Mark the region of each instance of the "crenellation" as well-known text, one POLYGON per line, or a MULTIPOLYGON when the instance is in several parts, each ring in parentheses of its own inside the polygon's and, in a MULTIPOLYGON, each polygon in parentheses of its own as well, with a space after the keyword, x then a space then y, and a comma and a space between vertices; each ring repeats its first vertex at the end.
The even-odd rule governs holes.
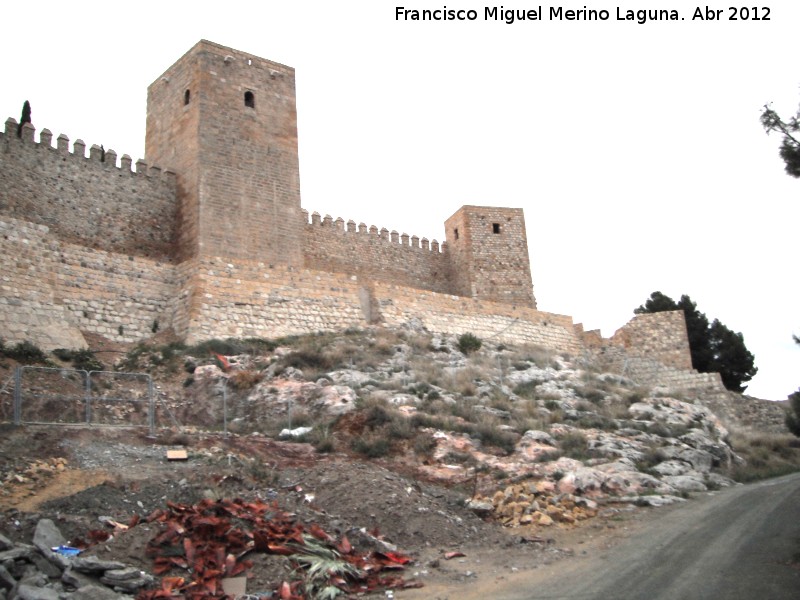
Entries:
POLYGON ((23 142, 34 143, 35 127, 29 122, 25 122, 27 123, 23 123, 21 130, 21 138, 23 142))
POLYGON ((84 158, 86 157, 86 146, 85 142, 81 139, 77 139, 73 144, 73 155, 77 157, 84 158))
POLYGON ((127 154, 123 154, 120 160, 120 170, 128 173, 131 172, 132 164, 132 160, 131 156, 127 154))
POLYGON ((147 174, 148 166, 146 162, 142 159, 138 159, 135 164, 136 168, 136 173, 145 175, 147 174))
POLYGON ((40 133, 40 143, 43 147, 52 148, 52 139, 53 135, 51 131, 45 128, 40 133))
POLYGON ((111 167, 116 168, 117 164, 117 153, 112 149, 110 149, 105 151, 103 162, 106 167, 111 167))
POLYGON ((62 133, 57 138, 57 149, 60 153, 67 154, 69 153, 69 141, 70 141, 68 136, 62 133))
POLYGON ((392 244, 398 244, 399 242, 399 234, 396 230, 392 230, 390 236, 390 240, 392 244))
POLYGON ((90 160, 93 160, 98 162, 102 162, 103 156, 103 150, 100 145, 92 144, 89 151, 89 156, 90 160))
POLYGON ((5 123, 5 135, 6 139, 17 135, 18 123, 16 119, 10 116, 5 123))

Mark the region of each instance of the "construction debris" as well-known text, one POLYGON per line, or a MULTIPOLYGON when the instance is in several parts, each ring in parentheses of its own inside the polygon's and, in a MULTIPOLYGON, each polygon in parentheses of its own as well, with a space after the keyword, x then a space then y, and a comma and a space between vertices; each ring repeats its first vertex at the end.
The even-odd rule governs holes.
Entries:
POLYGON ((417 582, 405 582, 402 577, 386 573, 403 569, 410 559, 398 553, 373 551, 367 554, 359 554, 352 546, 346 536, 335 539, 315 524, 304 526, 292 514, 281 511, 276 504, 259 501, 247 502, 241 499, 208 500, 193 505, 168 503, 168 510, 156 510, 145 521, 161 523, 163 530, 149 542, 146 552, 154 561, 154 574, 163 576, 160 589, 141 592, 138 600, 153 600, 181 594, 188 599, 225 597, 232 578, 244 576, 254 563, 244 557, 253 552, 286 556, 302 579, 282 582, 272 593, 276 597, 287 600, 304 600, 323 591, 326 598, 334 598, 341 593, 363 593, 383 589, 421 587, 417 582))
POLYGON ((470 500, 469 505, 474 511, 484 515, 488 514, 507 527, 516 527, 529 525, 550 526, 556 524, 571 525, 583 520, 596 516, 598 507, 597 503, 590 499, 568 493, 556 494, 553 485, 548 481, 540 481, 527 484, 516 484, 497 492, 490 498, 480 496, 470 500))

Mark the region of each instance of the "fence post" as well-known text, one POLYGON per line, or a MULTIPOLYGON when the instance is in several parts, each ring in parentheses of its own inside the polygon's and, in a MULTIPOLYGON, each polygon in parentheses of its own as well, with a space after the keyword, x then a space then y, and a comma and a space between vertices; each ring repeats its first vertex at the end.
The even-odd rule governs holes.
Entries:
POLYGON ((15 380, 15 384, 13 400, 13 421, 14 425, 19 426, 21 421, 21 376, 23 367, 18 366, 15 370, 14 378, 15 380))
POLYGON ((155 437, 155 409, 154 388, 152 378, 148 373, 147 375, 148 385, 149 407, 149 427, 150 437, 155 437))
POLYGON ((86 407, 85 406, 86 417, 85 415, 87 425, 91 423, 92 416, 91 403, 91 373, 94 371, 90 371, 82 370, 86 377, 85 394, 85 399, 86 407))
POLYGON ((227 425, 227 378, 225 378, 223 386, 223 427, 224 435, 226 438, 228 434, 227 425))

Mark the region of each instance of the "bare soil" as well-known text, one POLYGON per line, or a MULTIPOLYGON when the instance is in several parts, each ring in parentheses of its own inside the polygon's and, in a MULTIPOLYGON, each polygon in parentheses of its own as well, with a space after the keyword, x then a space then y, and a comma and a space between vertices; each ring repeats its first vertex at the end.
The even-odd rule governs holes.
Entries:
MULTIPOLYGON (((68 540, 85 539, 89 531, 104 528, 100 516, 126 524, 135 515, 144 518, 157 509, 166 508, 167 502, 193 504, 204 498, 240 498, 272 501, 306 525, 317 524, 334 537, 346 536, 359 551, 396 549, 414 559, 403 577, 425 584, 421 590, 397 592, 410 598, 447 597, 447 593, 480 582, 486 586, 521 572, 542 567, 576 553, 590 552, 625 533, 626 522, 640 518, 641 510, 606 507, 600 516, 578 527, 561 525, 537 529, 506 529, 491 521, 484 521, 465 507, 466 490, 448 489, 388 469, 380 460, 367 461, 340 454, 319 454, 308 444, 280 442, 263 437, 207 434, 163 434, 155 440, 133 430, 90 427, 2 427, 0 440, 0 532, 14 541, 29 542, 39 518, 52 518, 68 540), (166 450, 179 447, 188 449, 188 461, 167 461, 166 450), (448 559, 450 553, 464 554, 448 559)), ((144 547, 157 532, 158 524, 143 522, 90 549, 101 558, 118 560, 152 572, 152 561, 145 556, 144 547)), ((248 580, 248 593, 273 589, 281 581, 292 578, 290 566, 284 556, 257 555, 248 580)))

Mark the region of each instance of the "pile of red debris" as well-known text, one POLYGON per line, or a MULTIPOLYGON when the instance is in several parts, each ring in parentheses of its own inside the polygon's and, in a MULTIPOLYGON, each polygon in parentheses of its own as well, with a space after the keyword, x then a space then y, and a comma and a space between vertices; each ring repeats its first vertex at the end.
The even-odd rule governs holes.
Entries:
POLYGON ((194 505, 168 504, 168 510, 157 510, 147 517, 147 521, 162 523, 162 531, 147 545, 147 553, 155 562, 154 573, 162 577, 160 589, 143 591, 136 597, 140 600, 182 597, 192 600, 233 597, 224 590, 223 580, 245 576, 254 563, 245 558, 251 551, 287 556, 301 580, 280 582, 266 597, 284 600, 307 600, 393 588, 421 587, 421 583, 407 582, 400 576, 390 573, 403 569, 409 558, 397 553, 372 551, 366 554, 357 552, 344 535, 338 541, 315 524, 306 527, 292 514, 280 510, 275 502, 227 500, 204 500, 194 505), (188 576, 173 575, 185 571, 188 576))

